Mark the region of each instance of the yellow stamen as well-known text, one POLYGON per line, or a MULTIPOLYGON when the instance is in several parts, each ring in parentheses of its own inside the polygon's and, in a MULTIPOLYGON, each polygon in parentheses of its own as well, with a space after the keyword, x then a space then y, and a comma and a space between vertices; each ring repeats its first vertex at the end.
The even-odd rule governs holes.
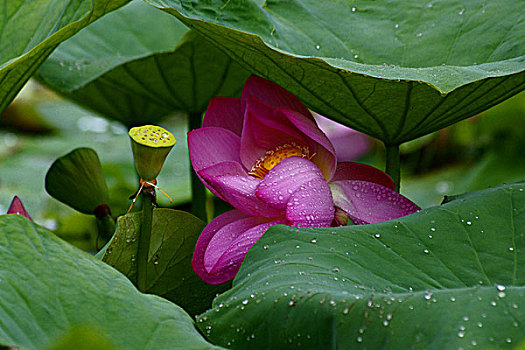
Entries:
POLYGON ((280 162, 288 157, 297 156, 310 159, 314 156, 310 156, 308 147, 300 146, 294 143, 284 144, 286 145, 279 146, 273 150, 266 152, 266 154, 258 160, 256 162, 250 171, 249 174, 257 178, 262 179, 266 176, 266 174, 280 162))

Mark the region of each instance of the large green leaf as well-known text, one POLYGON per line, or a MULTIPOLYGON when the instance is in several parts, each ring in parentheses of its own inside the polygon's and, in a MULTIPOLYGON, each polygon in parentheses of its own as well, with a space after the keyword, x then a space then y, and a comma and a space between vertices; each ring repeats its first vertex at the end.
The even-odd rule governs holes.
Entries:
MULTIPOLYGON (((183 307, 191 314, 197 314, 209 309, 212 299, 220 292, 224 291, 228 285, 215 286, 209 285, 202 281, 194 272, 191 266, 191 262, 197 239, 205 225, 201 220, 186 212, 163 208, 154 210, 149 256, 147 289, 148 293, 159 295, 172 301, 183 307)), ((117 230, 112 242, 106 251, 103 260, 123 273, 136 284, 137 272, 137 267, 136 259, 138 246, 137 235, 140 229, 142 213, 138 212, 119 217, 117 230)))
POLYGON ((210 0, 204 1, 148 0, 153 5, 172 13, 189 26, 210 39, 231 56, 251 69, 288 89, 319 113, 380 139, 389 144, 397 144, 439 129, 477 113, 509 97, 525 88, 525 23, 522 3, 518 1, 492 0, 481 2, 476 0, 410 1, 364 0, 323 1, 311 0, 283 1, 248 1, 210 0))
POLYGON ((188 30, 184 25, 171 16, 139 1, 134 1, 127 6, 107 16, 61 45, 42 66, 39 72, 40 77, 46 84, 104 115, 122 121, 127 126, 154 122, 171 112, 178 111, 201 114, 205 109, 211 97, 218 95, 237 95, 249 74, 213 45, 197 34, 188 30))
POLYGON ((130 1, 128 0, 80 0, 76 1, 46 0, 4 0, 0 9, 0 112, 3 111, 39 66, 58 45, 98 18, 130 1))
POLYGON ((18 215, 1 215, 0 220, 0 344, 17 346, 21 349, 42 349, 55 342, 58 337, 77 327, 86 327, 101 333, 103 338, 108 338, 118 349, 210 349, 214 347, 205 341, 195 328, 191 318, 178 306, 156 296, 139 293, 126 277, 107 265, 69 245, 41 227, 18 215))
POLYGON ((250 250, 235 280, 233 289, 215 299, 214 308, 200 317, 197 324, 213 341, 236 348, 318 348, 419 349, 511 348, 525 339, 523 328, 525 321, 525 235, 525 183, 520 183, 472 193, 439 207, 434 207, 397 220, 370 225, 320 229, 300 229, 284 226, 274 226, 250 250))

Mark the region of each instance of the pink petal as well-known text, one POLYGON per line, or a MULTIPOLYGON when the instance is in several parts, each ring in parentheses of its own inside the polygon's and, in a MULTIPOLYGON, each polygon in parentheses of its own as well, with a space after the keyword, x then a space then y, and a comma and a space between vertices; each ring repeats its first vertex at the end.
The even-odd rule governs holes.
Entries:
POLYGON ((249 176, 243 167, 238 162, 230 161, 223 162, 212 165, 197 172, 197 175, 204 184, 213 194, 221 199, 227 201, 222 195, 222 191, 217 190, 213 187, 213 183, 209 183, 201 176, 201 172, 205 174, 206 178, 212 178, 220 176, 229 175, 236 175, 245 177, 249 176))
POLYGON ((285 144, 296 143, 297 145, 306 146, 307 142, 306 137, 301 133, 297 129, 285 116, 256 98, 251 97, 246 99, 246 104, 244 124, 241 138, 240 157, 244 166, 249 169, 262 157, 269 151, 273 150, 277 147, 285 144))
MULTIPOLYGON (((208 261, 215 259, 215 261, 219 259, 214 257, 215 251, 219 251, 219 249, 214 249, 210 246, 210 242, 219 230, 235 221, 249 217, 251 217, 237 210, 232 210, 218 216, 207 225, 202 232, 197 241, 192 261, 192 267, 199 277, 208 283, 213 283, 214 279, 213 276, 209 276, 205 261, 208 254, 208 261)), ((228 244, 240 233, 231 232, 232 236, 229 240, 225 234, 223 237, 228 244)), ((217 284, 222 282, 216 282, 217 284)))
POLYGON ((410 214, 420 209, 418 206, 405 197, 391 189, 372 182, 352 180, 334 182, 330 184, 335 205, 343 210, 355 224, 365 224, 381 222, 393 219, 410 214))
POLYGON ((266 230, 270 226, 277 223, 287 223, 282 219, 267 219, 248 216, 236 210, 232 210, 221 215, 208 224, 202 232, 197 242, 192 261, 192 266, 197 275, 203 280, 210 284, 219 284, 227 281, 233 279, 239 268, 248 250, 266 230))
POLYGON ((244 116, 241 110, 240 98, 230 97, 213 97, 210 101, 203 120, 203 127, 218 127, 227 129, 240 136, 243 128, 243 120, 244 116))
POLYGON ((245 256, 249 250, 266 231, 272 226, 278 224, 288 224, 287 220, 283 218, 277 219, 267 222, 260 222, 259 218, 249 218, 245 219, 242 219, 235 223, 232 223, 227 229, 228 231, 241 232, 241 234, 237 237, 235 239, 224 253, 220 257, 209 273, 213 274, 223 270, 225 266, 231 266, 235 267, 235 273, 237 272, 245 256), (250 227, 243 232, 241 230, 246 227, 250 227))
POLYGON ((287 219, 294 225, 318 227, 329 227, 334 219, 334 205, 329 187, 324 178, 317 177, 301 185, 291 196, 287 204, 286 215, 287 219))
POLYGON ((314 112, 313 114, 319 127, 327 136, 335 149, 338 161, 345 161, 357 159, 367 153, 370 148, 370 138, 366 135, 322 116, 314 112))
POLYGON ((336 153, 330 141, 317 125, 313 119, 292 110, 281 109, 282 112, 293 125, 304 134, 304 139, 307 143, 310 149, 310 154, 313 155, 312 160, 318 166, 326 180, 329 181, 334 174, 336 167, 336 153))
POLYGON ((248 96, 254 96, 261 100, 273 108, 278 108, 282 107, 297 111, 306 116, 311 116, 309 111, 298 98, 293 95, 278 85, 270 81, 258 76, 253 75, 248 78, 242 90, 241 102, 244 110, 248 96))
POLYGON ((256 195, 265 202, 280 210, 286 209, 286 205, 294 192, 306 183, 314 179, 319 179, 325 181, 321 172, 317 166, 309 160, 304 158, 294 156, 285 159, 280 162, 272 169, 268 173, 260 182, 256 190, 256 195))
POLYGON ((226 161, 240 162, 239 152, 240 148, 240 137, 229 130, 216 127, 207 127, 194 130, 188 133, 188 145, 190 157, 192 165, 196 172, 212 165, 226 161))
POLYGON ((282 211, 273 208, 260 199, 256 195, 256 189, 261 180, 255 178, 251 176, 242 174, 239 166, 236 168, 232 167, 228 173, 224 168, 228 168, 228 163, 219 164, 203 169, 198 172, 199 176, 203 179, 208 188, 216 195, 244 213, 255 216, 270 217, 282 216, 282 211))
POLYGON ((10 205, 8 209, 7 214, 16 214, 21 215, 27 218, 32 221, 34 221, 32 219, 26 210, 18 196, 14 196, 10 205))
POLYGON ((363 181, 372 182, 384 186, 393 190, 395 189, 395 185, 392 179, 385 173, 378 169, 374 167, 359 163, 353 162, 339 162, 337 165, 336 171, 333 178, 332 177, 332 182, 338 181, 349 180, 359 180, 363 181))

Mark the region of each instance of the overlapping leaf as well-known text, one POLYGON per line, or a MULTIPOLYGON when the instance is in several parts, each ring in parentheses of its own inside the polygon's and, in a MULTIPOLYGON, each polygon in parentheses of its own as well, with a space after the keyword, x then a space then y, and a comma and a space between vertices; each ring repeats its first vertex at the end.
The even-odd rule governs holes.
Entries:
POLYGON ((325 2, 313 0, 283 1, 248 1, 238 2, 222 0, 187 2, 172 0, 147 0, 153 5, 172 13, 189 26, 210 39, 231 56, 259 74, 287 88, 319 113, 380 139, 389 144, 398 144, 439 129, 477 113, 509 97, 525 88, 525 40, 523 35, 525 24, 522 4, 513 1, 493 0, 482 2, 471 0, 420 1, 414 0, 400 2, 368 0, 358 2, 351 0, 325 2))
POLYGON ((108 117, 121 121, 128 126, 154 122, 174 111, 202 114, 211 97, 218 95, 237 95, 249 74, 213 45, 171 16, 140 1, 135 1, 97 22, 60 46, 42 66, 39 71, 40 79, 53 88, 108 117))
POLYGON ((127 3, 130 0, 83 0, 71 2, 56 0, 3 0, 0 12, 0 111, 3 111, 39 66, 56 47, 60 43, 75 34, 81 29, 105 14, 127 3))
MULTIPOLYGON (((192 271, 191 262, 196 242, 205 224, 201 220, 186 212, 160 208, 154 210, 149 257, 148 271, 147 292, 161 296, 170 300, 183 307, 192 314, 198 314, 210 308, 211 301, 216 294, 225 290, 228 285, 215 286, 207 285, 192 271)), ((137 264, 136 259, 138 246, 137 235, 140 229, 142 213, 138 212, 123 216, 118 219, 118 228, 111 244, 107 249, 103 260, 123 273, 132 281, 136 283, 137 273, 137 264)))
POLYGON ((525 308, 525 258, 525 184, 521 183, 470 193, 439 207, 434 207, 397 220, 371 225, 309 230, 278 226, 271 228, 249 252, 231 290, 214 300, 214 308, 200 317, 198 324, 211 339, 231 348, 336 348, 443 349, 479 347, 484 348, 512 348, 524 340, 525 308))
POLYGON ((50 345, 69 330, 83 327, 101 333, 100 339, 109 339, 116 348, 123 349, 210 349, 215 348, 204 340, 194 327, 192 319, 178 306, 156 296, 140 294, 125 276, 103 263, 60 240, 48 231, 18 215, 2 215, 0 219, 0 344, 18 347, 22 349, 42 349, 50 345))

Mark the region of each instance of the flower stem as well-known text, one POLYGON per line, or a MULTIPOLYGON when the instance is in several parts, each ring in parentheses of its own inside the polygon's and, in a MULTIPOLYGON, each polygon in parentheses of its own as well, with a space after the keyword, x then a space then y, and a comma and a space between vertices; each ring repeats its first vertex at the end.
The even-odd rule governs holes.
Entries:
MULTIPOLYGON (((207 222, 206 202, 206 196, 207 196, 205 187, 193 169, 191 169, 191 178, 192 200, 191 206, 193 214, 202 220, 207 222)), ((188 118, 188 125, 189 131, 202 127, 202 113, 189 113, 188 118)))
POLYGON ((147 269, 151 236, 153 212, 154 189, 149 190, 144 190, 142 194, 142 219, 138 241, 137 262, 138 266, 137 271, 137 283, 138 289, 145 294, 147 287, 147 269))
POLYGON ((385 172, 391 177, 395 184, 395 190, 399 193, 400 185, 400 158, 399 145, 385 145, 386 151, 386 167, 385 172))

